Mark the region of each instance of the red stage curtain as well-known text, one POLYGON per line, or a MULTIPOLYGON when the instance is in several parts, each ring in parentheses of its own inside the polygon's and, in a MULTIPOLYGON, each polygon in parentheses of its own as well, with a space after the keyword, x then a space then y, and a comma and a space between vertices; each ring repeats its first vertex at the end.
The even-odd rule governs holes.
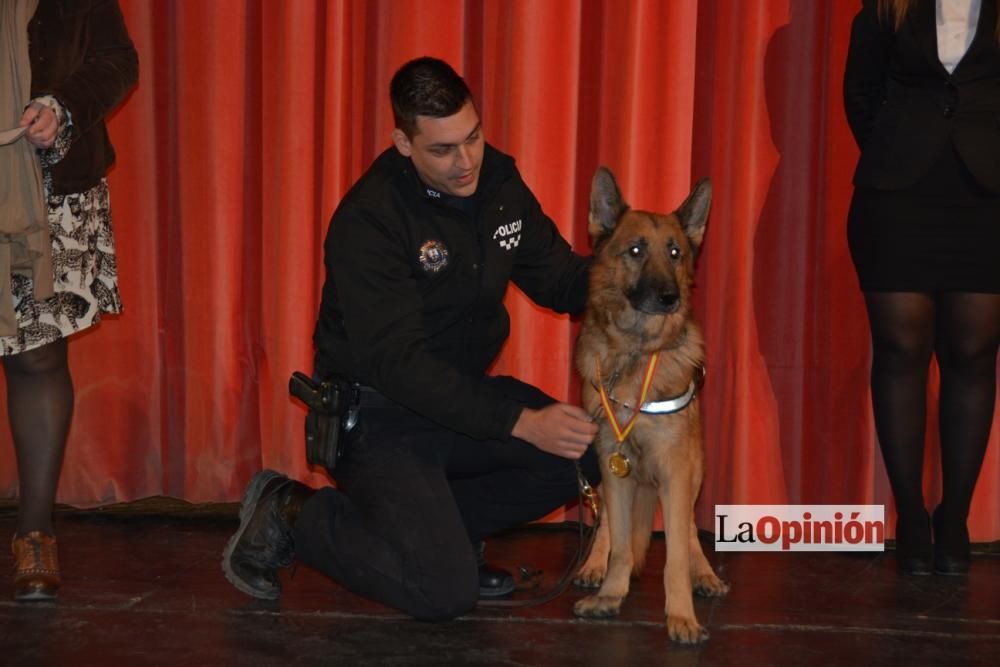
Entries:
MULTIPOLYGON (((711 175, 716 194, 698 275, 697 314, 706 331, 709 374, 704 393, 706 476, 697 518, 708 529, 715 503, 892 503, 873 432, 868 389, 869 343, 863 304, 846 246, 845 223, 856 151, 843 115, 840 90, 851 19, 861 3, 841 0, 560 0, 538 1, 474 0, 177 0, 121 0, 141 61, 141 84, 109 124, 119 157, 111 182, 125 313, 76 338, 70 348, 78 401, 58 499, 83 506, 161 494, 197 501, 236 500, 252 472, 267 465, 315 483, 301 452, 302 409, 286 396, 288 374, 311 366, 311 334, 322 282, 321 246, 329 216, 340 197, 389 140, 388 80, 400 63, 424 53, 445 58, 464 74, 477 95, 488 140, 516 157, 526 180, 575 248, 587 253, 586 208, 590 176, 600 163, 612 167, 633 206, 663 211, 677 206, 698 176, 711 175)), ((562 399, 575 399, 578 386, 570 364, 576 327, 567 319, 540 311, 513 289, 508 300, 515 327, 495 371, 521 376, 562 399)), ((1000 456, 995 428, 970 521, 973 540, 1000 540, 1000 456)), ((935 414, 929 417, 926 489, 929 504, 939 497, 935 414)), ((6 430, 0 452, 0 496, 17 494, 13 451, 6 430)))

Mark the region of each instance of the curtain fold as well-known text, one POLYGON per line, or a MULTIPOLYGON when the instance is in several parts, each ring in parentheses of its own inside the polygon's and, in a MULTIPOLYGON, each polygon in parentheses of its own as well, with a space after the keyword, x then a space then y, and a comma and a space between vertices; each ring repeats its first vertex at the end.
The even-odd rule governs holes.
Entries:
MULTIPOLYGON (((675 209, 698 177, 711 176, 715 198, 697 274, 696 314, 706 334, 708 377, 703 394, 706 472, 697 512, 699 526, 710 529, 716 503, 885 503, 891 517, 891 496, 876 445, 868 388, 870 349, 863 302, 847 249, 846 219, 857 152, 843 115, 840 91, 851 20, 861 3, 838 0, 328 0, 120 0, 141 60, 141 83, 109 123, 119 160, 110 178, 125 313, 74 339, 69 351, 78 400, 58 500, 85 506, 161 494, 197 502, 237 500, 249 476, 262 466, 277 468, 312 484, 325 480, 306 468, 302 448, 303 409, 286 394, 289 374, 312 367, 312 330, 323 280, 322 255, 326 225, 338 201, 389 141, 392 122, 387 93, 389 78, 403 61, 425 54, 447 59, 465 76, 477 97, 487 139, 514 158, 544 208, 578 252, 589 253, 586 224, 590 177, 599 164, 610 166, 633 207, 661 211, 675 209)), ((561 399, 576 401, 579 384, 571 365, 577 323, 539 309, 513 288, 506 298, 513 318, 512 335, 493 371, 519 376, 561 399)), ((1000 540, 1000 447, 995 427, 969 521, 973 541, 1000 540)), ((15 460, 6 423, 0 430, 0 497, 16 496, 15 460)), ((929 416, 926 488, 929 504, 940 496, 935 411, 929 416)), ((936 377, 928 404, 936 404, 936 377)))

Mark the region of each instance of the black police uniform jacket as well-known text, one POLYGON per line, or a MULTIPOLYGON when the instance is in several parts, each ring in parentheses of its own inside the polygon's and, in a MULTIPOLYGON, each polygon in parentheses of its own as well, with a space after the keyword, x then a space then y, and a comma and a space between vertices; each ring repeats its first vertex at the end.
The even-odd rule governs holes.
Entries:
POLYGON ((977 182, 994 193, 1000 193, 1000 54, 995 33, 999 0, 982 0, 975 38, 952 74, 938 60, 935 0, 917 0, 897 32, 892 19, 879 21, 876 0, 864 0, 862 9, 853 22, 844 83, 845 110, 848 122, 862 153, 853 179, 855 186, 894 191, 915 184, 930 168, 950 141, 977 182))
POLYGON ((579 313, 585 305, 589 260, 573 253, 520 176, 513 159, 486 144, 476 196, 479 202, 476 219, 444 201, 448 197, 423 185, 410 160, 393 148, 384 151, 344 198, 333 215, 325 243, 326 278, 315 336, 318 374, 341 373, 374 388, 392 400, 452 430, 480 439, 508 437, 523 407, 483 380, 508 335, 511 321, 502 300, 511 280, 536 303, 561 313, 579 313))

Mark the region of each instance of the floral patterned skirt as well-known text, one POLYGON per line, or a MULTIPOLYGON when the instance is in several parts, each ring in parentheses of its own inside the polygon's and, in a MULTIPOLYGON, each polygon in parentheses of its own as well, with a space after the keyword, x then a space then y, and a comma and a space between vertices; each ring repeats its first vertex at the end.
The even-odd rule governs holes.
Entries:
POLYGON ((102 313, 121 313, 122 306, 118 288, 117 271, 107 182, 103 178, 98 185, 82 193, 65 195, 48 195, 48 214, 52 246, 52 263, 54 274, 54 297, 40 301, 34 300, 32 279, 19 275, 11 275, 14 308, 18 327, 17 335, 0 337, 0 355, 12 355, 45 345, 97 324, 102 313))

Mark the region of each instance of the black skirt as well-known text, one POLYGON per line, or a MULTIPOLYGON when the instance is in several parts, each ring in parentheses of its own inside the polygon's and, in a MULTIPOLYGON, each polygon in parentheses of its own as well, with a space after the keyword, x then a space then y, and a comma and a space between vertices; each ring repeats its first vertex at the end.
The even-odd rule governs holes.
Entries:
POLYGON ((930 293, 954 291, 986 293, 1000 293, 1000 196, 980 187, 950 144, 932 168, 916 185, 904 190, 888 191, 860 188, 855 190, 848 218, 848 237, 851 254, 862 290, 878 292, 919 292, 930 293))

